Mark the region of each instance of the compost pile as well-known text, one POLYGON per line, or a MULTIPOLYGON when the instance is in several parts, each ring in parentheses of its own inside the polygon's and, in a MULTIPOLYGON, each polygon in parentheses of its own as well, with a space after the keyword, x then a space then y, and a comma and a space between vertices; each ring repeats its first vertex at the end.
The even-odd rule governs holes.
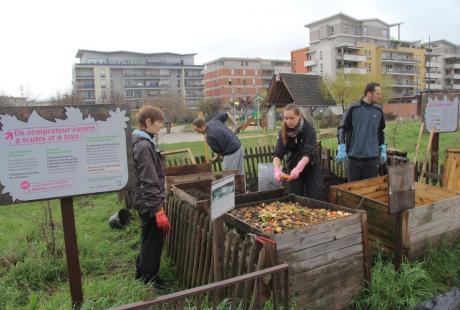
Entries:
POLYGON ((269 204, 262 203, 260 206, 236 209, 230 212, 232 215, 254 227, 262 231, 269 233, 281 233, 284 231, 319 223, 334 219, 351 215, 351 213, 324 209, 315 209, 303 207, 297 203, 291 203, 273 202, 269 204))

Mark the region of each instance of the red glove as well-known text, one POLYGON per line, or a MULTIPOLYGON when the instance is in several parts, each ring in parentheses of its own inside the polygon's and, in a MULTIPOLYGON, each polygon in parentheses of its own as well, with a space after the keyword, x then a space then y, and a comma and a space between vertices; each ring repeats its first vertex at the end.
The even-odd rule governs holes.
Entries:
POLYGON ((306 165, 306 163, 304 160, 300 160, 294 169, 292 169, 289 176, 288 181, 291 181, 297 179, 302 171, 303 171, 306 165))
POLYGON ((160 211, 159 211, 155 214, 157 226, 159 230, 166 234, 168 233, 171 227, 171 226, 167 217, 164 211, 162 210, 160 211))
POLYGON ((277 182, 281 182, 281 178, 282 172, 280 167, 275 166, 274 169, 274 177, 277 182))

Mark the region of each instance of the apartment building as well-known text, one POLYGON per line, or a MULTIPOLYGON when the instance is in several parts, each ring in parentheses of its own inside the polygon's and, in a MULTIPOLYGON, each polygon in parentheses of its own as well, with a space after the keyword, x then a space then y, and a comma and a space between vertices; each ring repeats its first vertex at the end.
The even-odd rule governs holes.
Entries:
POLYGON ((427 67, 426 77, 427 89, 434 91, 454 91, 458 92, 460 89, 460 46, 443 39, 423 44, 426 49, 426 69, 427 67))
POLYGON ((76 56, 79 60, 73 67, 73 84, 75 92, 84 103, 88 104, 124 102, 134 107, 138 107, 144 104, 152 104, 169 99, 173 97, 187 105, 193 105, 204 97, 203 72, 204 66, 194 65, 194 54, 156 53, 142 53, 123 51, 106 52, 87 50, 78 50, 76 56))
POLYGON ((307 52, 307 58, 305 65, 310 71, 332 78, 338 73, 351 74, 369 74, 377 76, 381 74, 391 76, 392 83, 386 86, 392 87, 394 96, 411 96, 425 88, 425 51, 420 42, 407 42, 390 39, 390 29, 391 25, 379 19, 365 19, 359 20, 341 13, 304 25, 309 29, 310 37, 310 45, 307 52))
POLYGON ((204 76, 204 87, 205 97, 219 99, 223 102, 230 102, 238 100, 249 102, 256 96, 264 96, 268 89, 271 80, 274 74, 291 72, 291 62, 287 60, 266 59, 256 58, 240 58, 224 57, 205 63, 204 76))
POLYGON ((291 52, 291 69, 292 73, 309 73, 310 71, 310 67, 306 67, 304 63, 308 60, 307 59, 308 48, 303 48, 292 51, 291 52))

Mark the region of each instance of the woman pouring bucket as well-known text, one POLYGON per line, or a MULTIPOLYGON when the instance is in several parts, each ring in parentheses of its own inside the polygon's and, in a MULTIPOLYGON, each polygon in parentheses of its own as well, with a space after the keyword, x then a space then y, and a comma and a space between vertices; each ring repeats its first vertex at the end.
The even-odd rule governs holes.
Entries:
POLYGON ((320 164, 320 159, 317 142, 316 132, 312 124, 303 117, 299 108, 296 104, 288 104, 283 111, 283 121, 281 129, 279 132, 277 143, 273 155, 274 177, 277 182, 287 181, 289 193, 320 200, 323 199, 323 181, 320 164), (287 169, 286 173, 282 172, 281 161, 286 157, 285 165, 287 169))

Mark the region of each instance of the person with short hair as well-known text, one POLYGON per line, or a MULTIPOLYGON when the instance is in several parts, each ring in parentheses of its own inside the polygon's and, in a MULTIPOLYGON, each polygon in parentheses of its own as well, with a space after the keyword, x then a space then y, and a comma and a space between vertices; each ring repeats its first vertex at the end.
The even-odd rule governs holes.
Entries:
POLYGON ((347 160, 348 167, 347 168, 349 182, 370 178, 378 176, 379 165, 385 164, 387 159, 387 150, 384 133, 385 123, 384 115, 382 107, 378 103, 381 98, 381 88, 379 84, 373 82, 366 85, 363 97, 360 102, 352 104, 345 112, 342 117, 338 130, 337 136, 339 145, 336 160, 339 163, 347 160))
POLYGON ((289 193, 320 200, 324 199, 323 194, 323 179, 321 171, 316 132, 312 124, 303 117, 299 107, 295 104, 288 104, 283 111, 283 121, 281 130, 279 132, 277 143, 273 155, 274 177, 276 181, 280 182, 283 180, 287 181, 289 193), (287 174, 282 172, 281 162, 286 155, 286 162, 287 174))
POLYGON ((218 155, 213 160, 214 162, 218 157, 223 156, 223 170, 238 170, 240 175, 244 175, 244 153, 242 144, 234 132, 231 131, 225 124, 228 119, 235 129, 237 125, 233 117, 229 113, 221 112, 216 115, 212 120, 206 123, 204 119, 200 118, 195 119, 192 123, 192 129, 196 132, 204 134, 207 142, 212 151, 218 155))
POLYGON ((159 288, 163 288, 164 283, 159 277, 159 271, 163 245, 165 236, 171 228, 169 221, 164 211, 165 197, 166 197, 164 168, 160 152, 157 143, 157 136, 160 130, 163 126, 164 118, 163 112, 158 108, 151 106, 143 106, 138 113, 139 129, 134 131, 132 136, 133 150, 134 170, 136 178, 134 187, 131 191, 130 195, 133 206, 138 212, 141 222, 141 237, 140 252, 136 260, 136 279, 142 279, 146 284, 150 283, 159 288))

